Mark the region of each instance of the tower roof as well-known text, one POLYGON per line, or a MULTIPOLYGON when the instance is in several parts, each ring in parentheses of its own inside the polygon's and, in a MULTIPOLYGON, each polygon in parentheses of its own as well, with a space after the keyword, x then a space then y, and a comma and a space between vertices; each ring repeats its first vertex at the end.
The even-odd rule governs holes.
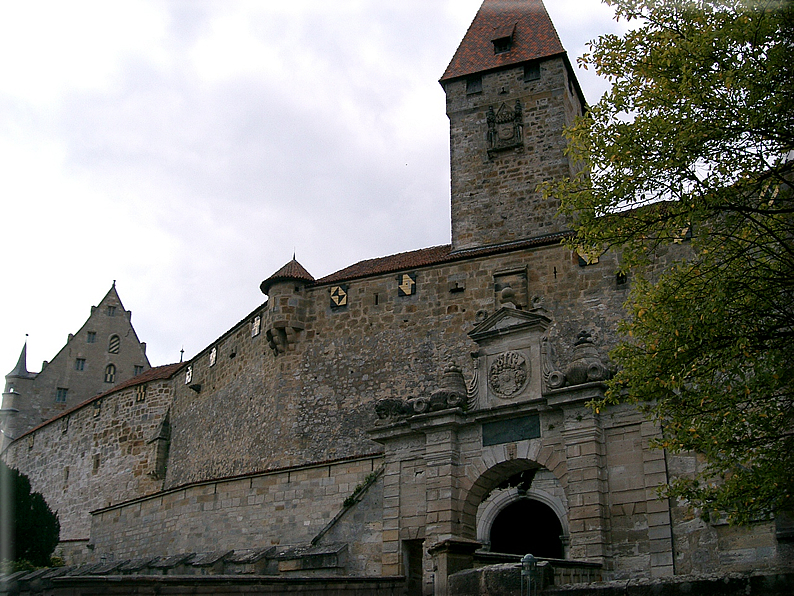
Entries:
POLYGON ((294 258, 272 275, 261 283, 260 288, 263 294, 267 294, 272 285, 284 281, 289 281, 314 282, 314 277, 294 258))
POLYGON ((27 345, 25 341, 17 363, 13 370, 7 375, 7 378, 35 378, 36 374, 28 372, 26 366, 26 355, 27 345))
POLYGON ((561 54, 565 52, 556 31, 546 10, 542 0, 484 0, 479 10, 440 81, 442 82, 476 73, 504 67, 561 54), (497 53, 497 44, 501 40, 509 40, 508 49, 497 53))

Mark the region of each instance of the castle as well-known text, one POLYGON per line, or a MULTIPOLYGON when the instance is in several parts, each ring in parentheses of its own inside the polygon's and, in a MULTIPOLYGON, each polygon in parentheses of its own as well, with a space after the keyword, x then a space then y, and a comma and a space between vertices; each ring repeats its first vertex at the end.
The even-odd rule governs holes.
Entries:
POLYGON ((531 553, 550 561, 559 582, 779 568, 785 550, 772 521, 741 529, 700 519, 682 503, 659 499, 656 489, 675 476, 694 473, 699 463, 696 455, 673 455, 650 447, 659 429, 627 404, 596 413, 586 403, 602 396, 611 371, 608 355, 631 281, 618 274, 614 253, 589 261, 560 243, 572 235, 554 200, 543 200, 536 185, 571 174, 562 132, 586 107, 567 55, 540 0, 485 0, 441 79, 450 123, 452 244, 362 261, 317 280, 294 259, 260 283, 267 300, 189 361, 151 369, 114 287, 56 358, 37 375, 27 372, 24 356, 6 380, 4 407, 19 410, 3 459, 26 474, 61 517, 61 555, 71 563, 95 563, 117 573, 154 566, 290 576, 326 575, 405 578, 408 594, 447 594, 458 572, 531 553))

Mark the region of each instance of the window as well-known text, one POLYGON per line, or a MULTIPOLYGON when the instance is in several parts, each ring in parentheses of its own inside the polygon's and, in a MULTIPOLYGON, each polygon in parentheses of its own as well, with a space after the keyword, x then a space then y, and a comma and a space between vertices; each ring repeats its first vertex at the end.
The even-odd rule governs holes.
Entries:
POLYGON ((217 347, 213 347, 209 355, 209 365, 210 367, 214 366, 217 360, 217 347))
POLYGON ((528 81, 539 80, 541 75, 540 70, 540 63, 536 62, 531 64, 525 65, 524 70, 524 81, 528 81))
POLYGON ((134 368, 134 376, 138 376, 138 375, 142 374, 143 370, 143 366, 141 365, 135 365, 134 368))
POLYGON ((93 465, 92 474, 96 474, 100 466, 100 454, 95 454, 93 457, 93 465))
POLYGON ((96 341, 96 332, 91 331, 87 331, 87 343, 95 343, 96 341))
POLYGON ((115 381, 116 368, 114 364, 109 364, 105 369, 104 383, 114 383, 115 381))
POLYGON ((116 312, 116 306, 108 306, 106 312, 108 316, 115 316, 116 312))
POLYGON ((56 403, 65 403, 67 400, 68 388, 56 388, 56 397, 55 399, 56 403))
POLYGON ((109 340, 108 349, 108 353, 118 354, 120 349, 120 339, 118 335, 112 335, 109 340))
POLYGON ((185 376, 185 385, 187 385, 191 383, 193 375, 193 369, 191 364, 187 368, 185 376))
POLYGON ((512 37, 506 37, 502 38, 493 40, 494 49, 494 53, 497 54, 508 52, 512 47, 512 37))
POLYGON ((139 385, 135 387, 135 399, 136 403, 145 401, 146 395, 147 385, 139 385))
POLYGON ((77 358, 75 362, 75 370, 79 371, 83 371, 85 369, 85 365, 86 361, 84 358, 77 358))
POLYGON ((467 79, 466 84, 466 93, 469 94, 482 93, 482 76, 475 76, 467 79))
POLYGON ((261 317, 262 316, 258 315, 253 319, 251 333, 251 337, 255 337, 259 335, 261 330, 261 317))

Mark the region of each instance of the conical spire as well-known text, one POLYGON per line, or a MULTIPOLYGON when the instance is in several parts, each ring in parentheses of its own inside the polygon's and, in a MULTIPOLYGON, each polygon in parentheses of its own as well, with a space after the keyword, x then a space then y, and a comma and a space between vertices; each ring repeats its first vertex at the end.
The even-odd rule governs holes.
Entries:
POLYGON ((26 364, 26 360, 27 342, 25 342, 22 349, 19 359, 15 367, 6 377, 9 378, 34 378, 36 375, 27 371, 26 364))
POLYGON ((283 281, 288 281, 315 282, 313 276, 294 258, 272 275, 261 283, 260 289, 266 295, 273 284, 283 281))
POLYGON ((451 61, 440 82, 477 73, 561 54, 565 52, 542 0, 485 0, 480 8, 451 61))

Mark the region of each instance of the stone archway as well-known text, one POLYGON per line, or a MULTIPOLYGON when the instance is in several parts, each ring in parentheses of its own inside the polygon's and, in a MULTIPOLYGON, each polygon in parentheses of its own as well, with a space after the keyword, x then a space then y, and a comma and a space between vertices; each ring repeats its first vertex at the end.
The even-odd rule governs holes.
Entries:
MULTIPOLYGON (((567 510, 564 500, 550 491, 537 488, 526 489, 510 488, 490 495, 479 507, 477 518, 477 539, 488 551, 518 554, 532 553, 538 557, 567 559, 570 539, 567 510), (511 533, 523 533, 528 537, 521 548, 504 550, 504 543, 493 543, 493 531, 500 532, 499 525, 505 525, 511 533)), ((551 475, 546 471, 545 485, 549 484, 548 479, 551 475)), ((564 491, 558 486, 558 495, 564 491)))

